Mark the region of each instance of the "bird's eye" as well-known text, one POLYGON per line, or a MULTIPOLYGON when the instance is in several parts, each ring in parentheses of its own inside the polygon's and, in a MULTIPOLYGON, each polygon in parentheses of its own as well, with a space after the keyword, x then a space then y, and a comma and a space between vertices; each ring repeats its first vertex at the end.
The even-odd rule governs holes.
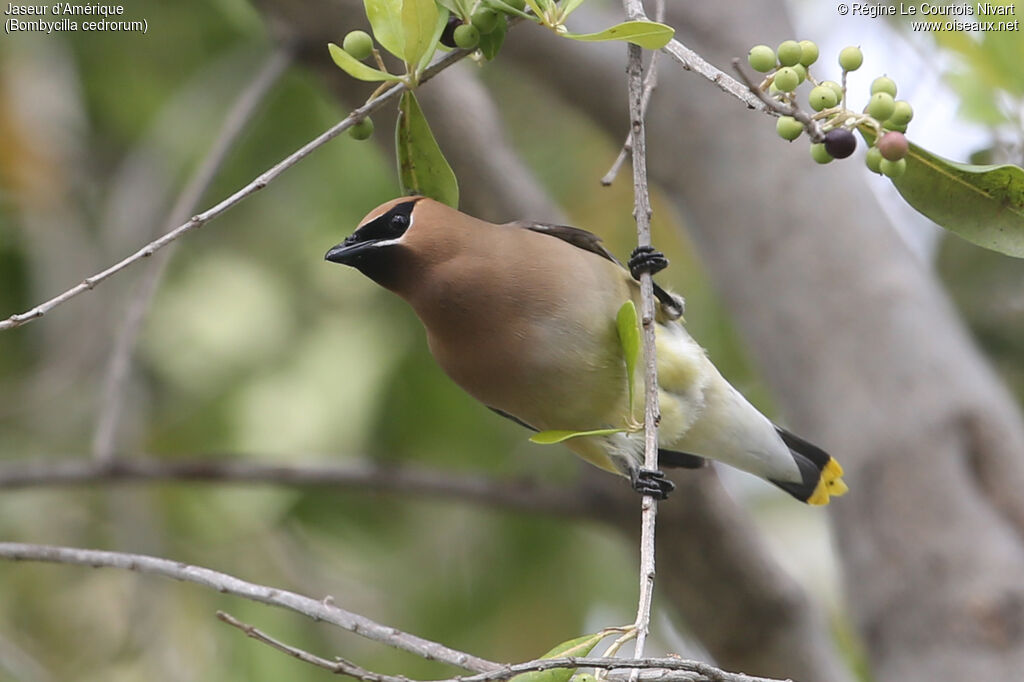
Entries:
POLYGON ((396 214, 390 217, 390 225, 393 229, 398 230, 403 230, 407 227, 409 220, 408 216, 401 214, 396 214))

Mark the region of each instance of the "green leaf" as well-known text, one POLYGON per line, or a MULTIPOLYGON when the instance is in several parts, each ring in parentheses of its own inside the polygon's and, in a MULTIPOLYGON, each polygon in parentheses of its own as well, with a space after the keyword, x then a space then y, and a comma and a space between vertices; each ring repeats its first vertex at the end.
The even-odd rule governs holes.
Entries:
POLYGON ((516 8, 511 6, 502 0, 490 0, 490 4, 492 8, 499 10, 511 16, 517 16, 528 19, 532 21, 537 21, 536 17, 516 8))
POLYGON ((421 58, 415 68, 415 74, 418 81, 419 76, 429 65, 434 54, 439 44, 440 38, 448 21, 450 14, 448 10, 438 12, 437 20, 429 39, 429 45, 428 49, 421 58))
MULTIPOLYGON (((605 631, 583 636, 561 643, 542 656, 541 659, 549 659, 576 656, 587 656, 598 643, 609 634, 605 631)), ((542 671, 535 671, 513 676, 509 682, 567 682, 575 672, 575 667, 542 671)))
POLYGON ((428 53, 432 54, 437 41, 431 42, 440 14, 435 0, 404 0, 402 4, 401 15, 404 38, 404 49, 403 53, 409 72, 416 72, 419 63, 428 53))
POLYGON ((626 432, 625 428, 608 428, 586 431, 556 430, 548 430, 539 432, 528 438, 532 442, 544 445, 555 444, 579 437, 612 435, 611 434, 626 432))
POLYGON ((665 46, 672 38, 674 34, 674 29, 664 24, 648 21, 628 21, 614 26, 597 33, 581 34, 566 33, 562 36, 579 41, 626 41, 648 49, 659 49, 665 46))
POLYGON ((912 207, 941 226, 982 247, 1024 259, 1024 168, 1012 165, 970 165, 947 160, 911 143, 904 175, 892 181, 903 197, 912 207))
POLYGON ((499 19, 497 26, 491 33, 482 35, 480 37, 478 48, 487 60, 491 60, 496 56, 504 42, 507 30, 507 24, 503 19, 499 19))
POLYGON ((405 41, 403 27, 403 0, 364 0, 365 11, 372 28, 374 36, 383 47, 400 59, 404 59, 405 41))
POLYGON ((462 16, 462 10, 461 3, 457 2, 457 0, 437 0, 438 4, 446 8, 451 12, 457 15, 462 16))
POLYGON ((567 17, 581 5, 585 0, 566 0, 566 1, 562 8, 562 14, 563 18, 567 17))
POLYGON ((407 90, 401 97, 396 128, 396 149, 400 182, 403 194, 417 194, 435 199, 454 208, 458 207, 458 184, 454 173, 440 149, 413 93, 407 90))
POLYGON ((328 48, 333 61, 343 70, 351 76, 359 80, 375 82, 380 81, 397 81, 401 78, 367 65, 351 56, 335 43, 329 43, 328 48))
POLYGON ((538 18, 544 15, 544 11, 542 8, 540 2, 543 0, 525 0, 527 5, 533 12, 538 18))
POLYGON ((634 400, 634 381, 635 369, 640 356, 641 342, 636 307, 632 300, 628 300, 617 312, 616 321, 618 335, 626 365, 629 402, 629 412, 632 416, 634 400))

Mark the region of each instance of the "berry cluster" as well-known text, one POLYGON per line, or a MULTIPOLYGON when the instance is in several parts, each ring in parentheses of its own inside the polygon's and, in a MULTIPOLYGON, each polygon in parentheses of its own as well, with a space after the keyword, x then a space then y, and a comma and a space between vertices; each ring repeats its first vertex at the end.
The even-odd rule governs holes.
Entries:
POLYGON ((484 0, 480 0, 472 11, 462 18, 453 12, 441 36, 440 41, 442 45, 451 48, 474 49, 479 45, 481 36, 493 33, 498 27, 500 22, 506 21, 503 10, 502 4, 510 6, 515 9, 521 11, 525 8, 525 0, 504 0, 499 4, 488 3, 484 0))
MULTIPOLYGON (((766 75, 759 87, 780 104, 790 105, 793 113, 800 112, 795 89, 806 80, 812 86, 807 96, 807 103, 815 113, 802 118, 806 121, 819 122, 824 138, 821 143, 811 143, 810 154, 816 162, 823 164, 851 156, 857 144, 853 129, 864 129, 874 137, 876 143, 868 150, 866 162, 871 171, 895 178, 905 173, 908 144, 904 133, 914 113, 908 102, 894 99, 898 88, 893 80, 885 76, 878 77, 871 84, 871 96, 863 112, 857 113, 848 109, 846 84, 847 74, 860 68, 864 57, 859 47, 849 46, 840 51, 838 61, 842 71, 841 84, 830 80, 818 82, 809 70, 819 57, 818 45, 810 41, 786 40, 775 49, 765 45, 758 45, 749 50, 748 61, 751 67, 766 75)), ((776 129, 779 136, 790 141, 798 139, 806 125, 794 116, 784 115, 777 120, 776 129)))
MULTIPOLYGON (((457 0, 453 2, 442 2, 452 11, 439 39, 440 44, 450 48, 460 48, 470 50, 478 47, 489 60, 500 45, 508 15, 514 12, 521 14, 526 6, 526 0, 457 0), (498 39, 489 42, 492 48, 491 52, 481 40, 482 36, 498 39)), ((347 33, 342 42, 342 49, 356 60, 363 61, 374 55, 381 70, 386 70, 375 50, 373 36, 362 30, 354 30, 347 33)), ((374 124, 368 116, 349 127, 349 135, 358 141, 367 139, 374 133, 374 124)))

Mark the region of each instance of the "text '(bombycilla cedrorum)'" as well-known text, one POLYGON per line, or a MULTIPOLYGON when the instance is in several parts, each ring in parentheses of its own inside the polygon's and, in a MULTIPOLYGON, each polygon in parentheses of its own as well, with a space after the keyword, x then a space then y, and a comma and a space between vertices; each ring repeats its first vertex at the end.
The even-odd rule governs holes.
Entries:
MULTIPOLYGON (((592 464, 627 477, 641 492, 666 495, 672 483, 643 468, 643 436, 635 427, 644 406, 630 408, 626 369, 615 316, 626 301, 639 301, 639 284, 590 232, 570 227, 520 222, 498 225, 481 221, 426 197, 404 197, 387 202, 369 213, 352 235, 326 253, 326 260, 351 266, 408 302, 426 327, 430 350, 444 371, 461 387, 486 406, 534 430, 587 431, 635 426, 618 433, 569 439, 564 444, 592 464)), ((660 407, 659 460, 665 466, 695 467, 712 458, 766 479, 802 501, 819 506, 846 492, 840 465, 829 454, 772 423, 725 380, 681 324, 682 301, 659 287, 656 341, 660 407)))

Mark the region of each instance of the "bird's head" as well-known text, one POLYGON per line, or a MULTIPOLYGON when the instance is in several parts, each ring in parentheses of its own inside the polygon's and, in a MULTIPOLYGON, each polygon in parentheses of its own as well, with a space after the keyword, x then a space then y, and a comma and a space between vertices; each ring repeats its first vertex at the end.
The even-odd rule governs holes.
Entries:
POLYGON ((394 289, 410 254, 408 234, 416 220, 415 210, 418 203, 425 200, 421 197, 402 197, 382 204, 368 214, 360 223, 356 230, 342 242, 329 249, 325 255, 327 261, 354 267, 371 279, 385 287, 394 289))

